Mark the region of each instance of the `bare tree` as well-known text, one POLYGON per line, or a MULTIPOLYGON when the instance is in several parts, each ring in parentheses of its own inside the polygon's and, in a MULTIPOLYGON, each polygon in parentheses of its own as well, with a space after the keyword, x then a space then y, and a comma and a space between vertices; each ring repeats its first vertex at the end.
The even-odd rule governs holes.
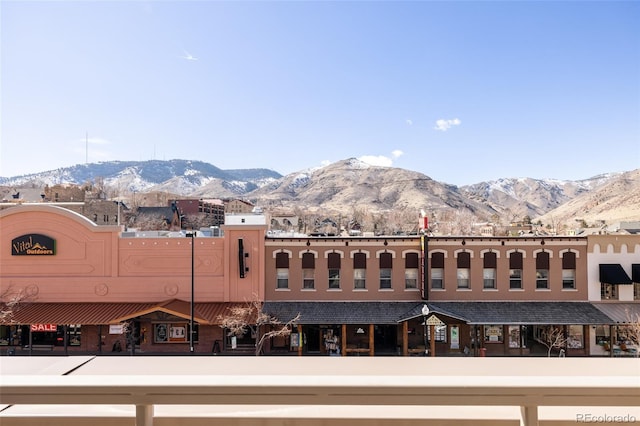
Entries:
POLYGON ((547 354, 549 358, 551 355, 552 349, 556 348, 562 350, 566 347, 567 339, 564 332, 561 328, 552 326, 547 326, 542 333, 541 336, 540 342, 547 347, 548 351, 547 354))
POLYGON ((362 226, 365 221, 366 221, 366 217, 368 213, 365 208, 363 208, 357 205, 358 204, 353 204, 351 208, 352 210, 348 216, 350 221, 356 222, 360 224, 362 226))
POLYGON ((136 212, 129 215, 128 226, 137 228, 141 231, 164 230, 170 230, 170 223, 168 223, 167 219, 161 215, 153 214, 140 214, 136 209, 136 212))
POLYGON ((300 314, 284 323, 277 318, 268 314, 263 311, 263 303, 255 298, 251 301, 246 303, 245 306, 235 306, 228 308, 230 314, 224 315, 219 315, 218 319, 221 328, 225 329, 231 336, 243 336, 249 329, 256 336, 255 353, 256 356, 261 354, 265 342, 272 337, 285 337, 291 334, 293 326, 300 318, 300 314))
POLYGON ((633 313, 628 309, 626 309, 626 325, 618 327, 618 334, 621 340, 625 341, 625 347, 627 342, 636 346, 636 350, 632 352, 636 357, 639 356, 640 350, 640 313, 633 313))
POLYGON ((5 324, 13 322, 13 315, 20 307, 22 305, 34 299, 35 295, 30 291, 28 287, 17 290, 11 286, 8 286, 1 291, 0 296, 0 323, 5 324))
POLYGON ((126 321, 122 323, 122 333, 124 336, 126 344, 126 348, 131 356, 135 355, 137 339, 138 339, 137 332, 140 332, 136 329, 134 321, 126 321))
POLYGON ((466 209, 459 209, 454 211, 453 217, 452 232, 453 234, 462 235, 471 235, 472 233, 473 223, 477 221, 477 219, 472 212, 466 209))
POLYGON ((383 222, 391 233, 404 233, 417 232, 418 222, 418 213, 412 209, 402 207, 384 213, 383 218, 383 222))

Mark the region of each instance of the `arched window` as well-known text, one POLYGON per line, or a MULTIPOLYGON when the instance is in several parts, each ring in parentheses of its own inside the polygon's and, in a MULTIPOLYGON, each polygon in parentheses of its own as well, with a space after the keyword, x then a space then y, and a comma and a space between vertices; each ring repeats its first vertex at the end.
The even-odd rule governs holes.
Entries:
POLYGON ((307 252, 302 254, 302 262, 303 284, 303 289, 315 289, 315 253, 307 252))
POLYGON ((366 254, 359 252, 353 254, 354 281, 354 289, 366 289, 366 254))
POLYGON ((536 289, 549 289, 549 279, 548 281, 549 273, 549 253, 545 251, 537 253, 536 260, 536 289))
POLYGON ((460 289, 470 289, 470 252, 459 252, 457 258, 457 287, 460 289))
POLYGON ((379 261, 380 281, 380 289, 392 289, 392 282, 391 278, 392 274, 392 254, 386 252, 384 253, 380 253, 379 261))
POLYGON ((329 284, 328 282, 329 289, 340 289, 340 278, 341 258, 339 253, 329 253, 327 256, 328 273, 329 277, 329 284))
POLYGON ((565 290, 571 290, 576 289, 576 283, 575 285, 576 278, 575 274, 576 270, 576 253, 569 251, 562 254, 562 288, 565 290))
POLYGON ((497 289, 496 279, 497 257, 496 252, 486 252, 483 257, 483 289, 497 289))
POLYGON ((509 257, 509 271, 510 289, 523 289, 522 282, 523 256, 521 252, 516 252, 511 253, 509 257))
POLYGON ((431 256, 431 285, 432 289, 444 289, 444 253, 440 252, 434 252, 431 256))
POLYGON ((276 286, 277 289, 288 289, 289 287, 288 283, 289 279, 289 254, 285 252, 281 252, 276 254, 276 273, 277 277, 276 286))

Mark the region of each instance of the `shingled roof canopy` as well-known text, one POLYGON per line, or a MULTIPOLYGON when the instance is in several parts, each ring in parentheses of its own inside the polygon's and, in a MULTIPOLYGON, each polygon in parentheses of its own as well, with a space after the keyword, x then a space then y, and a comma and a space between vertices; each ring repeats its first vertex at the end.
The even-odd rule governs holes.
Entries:
POLYGON ((393 324, 422 316, 422 307, 426 303, 432 315, 447 317, 472 325, 501 324, 543 325, 610 324, 615 322, 589 302, 265 302, 264 311, 284 321, 288 321, 300 314, 299 324, 393 324))
POLYGON ((422 307, 423 303, 409 302, 266 302, 262 310, 284 322, 289 321, 300 313, 298 324, 396 324, 416 306, 422 307))
POLYGON ((610 324, 613 320, 588 302, 437 302, 428 304, 432 312, 466 319, 466 323, 479 325, 488 324, 555 325, 569 325, 610 324))

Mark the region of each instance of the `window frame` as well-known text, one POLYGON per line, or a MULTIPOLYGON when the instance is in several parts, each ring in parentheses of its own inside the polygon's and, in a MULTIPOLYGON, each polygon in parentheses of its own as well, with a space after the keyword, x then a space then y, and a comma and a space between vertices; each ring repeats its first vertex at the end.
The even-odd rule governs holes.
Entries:
POLYGON ((483 271, 483 289, 487 290, 490 289, 495 289, 497 288, 496 279, 496 268, 484 268, 483 271))
POLYGON ((547 269, 536 269, 536 290, 548 290, 549 288, 549 270, 547 269))
POLYGON ((549 252, 543 250, 536 255, 536 290, 549 290, 549 262, 550 256, 549 252))
POLYGON ((309 268, 303 268, 302 271, 303 286, 301 287, 305 290, 310 290, 315 289, 315 269, 309 268))
POLYGON ((340 269, 333 268, 328 270, 328 288, 331 289, 340 289, 340 269))
POLYGON ((618 285, 614 284, 605 283, 601 283, 601 287, 600 292, 601 300, 619 300, 619 298, 618 285), (607 297, 607 290, 610 290, 610 297, 607 297))
POLYGON ((289 289, 289 269, 287 268, 276 268, 276 289, 279 290, 285 289, 289 289))
POLYGON ((444 268, 431 268, 430 274, 431 284, 431 289, 438 290, 445 290, 444 275, 444 268))
POLYGON ((519 290, 523 289, 522 280, 522 269, 510 269, 509 272, 509 289, 512 290, 519 290))
POLYGON ((380 278, 379 283, 379 289, 384 290, 392 289, 392 269, 390 268, 380 268, 379 275, 380 278))
POLYGON ((515 251, 509 254, 509 290, 523 290, 523 252, 515 251))
POLYGON ((358 269, 354 269, 353 273, 354 277, 354 289, 359 290, 360 290, 366 289, 366 269, 362 268, 356 268, 358 269))
POLYGON ((341 262, 341 256, 339 252, 332 252, 327 254, 328 280, 328 289, 333 290, 337 290, 341 288, 340 278, 341 262))
POLYGON ((470 289, 470 269, 468 268, 457 268, 457 288, 460 289, 470 289))
POLYGON ((417 268, 406 268, 405 271, 405 289, 409 290, 418 289, 419 269, 417 268))
POLYGON ((575 269, 563 269, 562 272, 562 286, 563 290, 575 290, 576 288, 575 269))

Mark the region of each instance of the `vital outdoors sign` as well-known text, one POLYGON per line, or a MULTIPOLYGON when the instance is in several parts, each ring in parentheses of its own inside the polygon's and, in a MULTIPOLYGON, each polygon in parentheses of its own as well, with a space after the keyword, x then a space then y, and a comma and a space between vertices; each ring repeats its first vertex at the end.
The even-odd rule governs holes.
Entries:
POLYGON ((11 255, 27 255, 31 256, 50 255, 55 255, 55 240, 47 236, 40 234, 28 234, 16 238, 12 240, 11 255))

